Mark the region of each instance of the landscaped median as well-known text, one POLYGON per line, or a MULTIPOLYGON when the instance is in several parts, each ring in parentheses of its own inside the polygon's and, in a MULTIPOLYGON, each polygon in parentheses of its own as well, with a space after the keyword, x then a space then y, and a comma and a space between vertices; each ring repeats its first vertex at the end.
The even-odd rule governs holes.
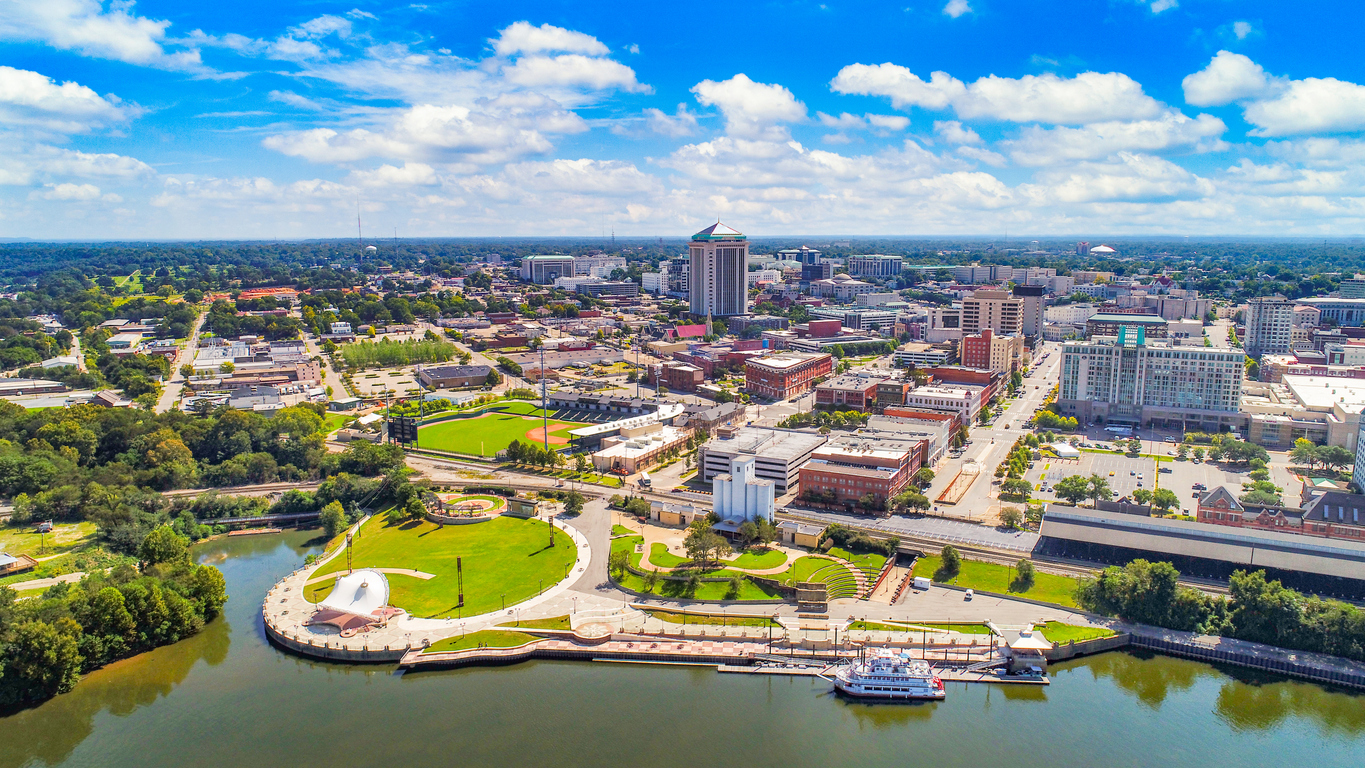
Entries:
POLYGON ((514 648, 526 645, 541 638, 523 632, 499 630, 482 630, 468 634, 447 638, 434 643, 422 652, 426 654, 461 651, 484 647, 495 648, 514 648))
POLYGON ((1031 584, 1021 584, 1018 579, 1018 571, 1007 565, 962 559, 958 572, 952 575, 942 574, 942 558, 937 555, 919 557, 915 562, 913 573, 915 577, 929 578, 938 583, 987 592, 1012 595, 1071 608, 1078 608, 1074 595, 1079 582, 1075 578, 1044 573, 1035 571, 1031 584))

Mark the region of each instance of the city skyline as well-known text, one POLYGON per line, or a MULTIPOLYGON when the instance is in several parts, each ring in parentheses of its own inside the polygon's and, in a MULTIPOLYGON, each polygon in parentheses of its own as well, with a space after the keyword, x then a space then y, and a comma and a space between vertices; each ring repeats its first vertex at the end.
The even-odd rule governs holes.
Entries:
POLYGON ((1349 236, 1365 231, 1361 165, 1365 160, 1365 64, 1342 55, 1360 10, 1335 7, 1333 22, 1268 3, 1146 2, 1022 9, 976 0, 922 5, 807 3, 749 8, 694 5, 683 14, 609 5, 525 4, 510 9, 364 3, 219 8, 61 0, 0 8, 0 136, 8 151, 0 166, 0 234, 11 237, 124 239, 345 237, 355 235, 358 215, 371 236, 684 236, 720 218, 756 238, 821 233, 911 236, 1092 232, 1141 235, 1349 236))

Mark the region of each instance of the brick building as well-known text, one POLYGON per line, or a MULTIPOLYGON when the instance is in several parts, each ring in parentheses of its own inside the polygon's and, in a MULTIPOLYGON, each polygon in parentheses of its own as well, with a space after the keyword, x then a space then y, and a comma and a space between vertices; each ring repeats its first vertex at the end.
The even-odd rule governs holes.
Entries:
POLYGON ((800 470, 800 486, 804 497, 811 499, 823 498, 852 506, 868 494, 872 494, 881 506, 906 488, 921 465, 925 441, 915 440, 869 439, 855 435, 835 439, 815 450, 800 470))
POLYGON ((702 368, 682 362, 672 361, 667 361, 662 363, 646 366, 647 380, 651 385, 662 381, 671 391, 680 392, 694 392, 705 380, 705 375, 702 368))
POLYGON ((1001 335, 986 327, 977 335, 966 335, 962 338, 960 358, 963 367, 989 370, 995 372, 1009 374, 1020 368, 1023 363, 1024 337, 1018 334, 1001 335))
POLYGON ((829 374, 833 370, 832 355, 825 353, 804 353, 789 352, 762 358, 748 360, 746 364, 746 391, 750 394, 775 400, 781 400, 811 391, 816 378, 829 374))
POLYGON ((864 411, 871 410, 877 402, 878 386, 883 379, 846 374, 828 380, 816 386, 816 405, 837 406, 864 411))
POLYGON ((1248 504, 1241 502, 1226 486, 1219 486, 1202 495, 1198 501, 1197 518, 1200 522, 1242 528, 1249 528, 1355 541, 1365 541, 1365 496, 1337 491, 1322 492, 1312 496, 1302 508, 1248 504))

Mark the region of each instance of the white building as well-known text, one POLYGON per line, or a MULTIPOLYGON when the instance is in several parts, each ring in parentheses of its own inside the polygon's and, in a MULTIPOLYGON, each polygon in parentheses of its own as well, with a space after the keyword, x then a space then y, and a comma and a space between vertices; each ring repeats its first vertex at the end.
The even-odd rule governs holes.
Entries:
POLYGON ((756 458, 755 477, 773 481, 776 494, 784 494, 798 485, 800 466, 809 460, 813 451, 825 443, 828 439, 822 435, 783 429, 752 427, 721 427, 716 430, 716 436, 698 449, 698 464, 703 482, 710 481, 717 475, 730 472, 732 458, 750 456, 756 458))
POLYGON ((1282 353, 1291 351, 1293 342, 1291 330, 1294 322, 1294 302, 1277 295, 1270 297, 1260 297, 1249 299, 1245 314, 1246 334, 1243 342, 1246 354, 1256 357, 1266 354, 1282 353))
POLYGON ((847 257, 847 266, 849 273, 857 276, 882 278, 895 277, 900 274, 902 266, 902 258, 897 255, 872 254, 868 255, 856 255, 847 257))
POLYGON ((775 511, 775 488, 772 480, 757 478, 757 457, 749 455, 731 457, 729 473, 715 475, 712 480, 714 510, 722 520, 733 520, 740 523, 762 519, 772 523, 775 511))
POLYGON ((655 294, 660 294, 664 292, 668 289, 668 272, 648 272, 641 275, 641 287, 643 292, 655 294))
POLYGON ((544 285, 554 283, 557 278, 576 274, 575 260, 573 256, 563 255, 536 255, 522 258, 520 276, 523 281, 544 285))
POLYGON ((1070 324, 1082 324, 1092 316, 1098 312, 1097 305, 1089 303, 1076 303, 1064 305, 1048 307, 1044 310, 1046 322, 1070 324))
POLYGON ((748 245, 746 235, 719 222, 693 235, 689 250, 690 256, 690 313, 695 317, 725 317, 746 314, 748 298, 748 245))
POLYGON ((962 422, 970 422, 980 410, 982 404, 981 399, 984 389, 978 388, 955 388, 926 386, 913 389, 906 395, 905 406, 912 408, 923 408, 936 411, 960 413, 962 422))

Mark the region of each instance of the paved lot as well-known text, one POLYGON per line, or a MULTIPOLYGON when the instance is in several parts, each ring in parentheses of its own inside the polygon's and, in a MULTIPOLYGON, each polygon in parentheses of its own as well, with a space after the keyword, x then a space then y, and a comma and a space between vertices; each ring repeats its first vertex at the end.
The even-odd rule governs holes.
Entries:
MULTIPOLYGON (((1172 471, 1157 475, 1156 462, 1147 457, 1133 458, 1117 454, 1084 452, 1078 461, 1044 459, 1036 464, 1026 477, 1036 483, 1045 479, 1051 488, 1061 478, 1077 474, 1085 475, 1100 474, 1108 480, 1116 499, 1130 494, 1139 487, 1137 473, 1142 473, 1142 487, 1151 491, 1157 487, 1168 488, 1176 492, 1182 508, 1193 511, 1195 498, 1192 486, 1196 483, 1204 483, 1209 489, 1225 484, 1236 493, 1240 493, 1241 484, 1249 480, 1245 471, 1230 471, 1222 465, 1207 463, 1196 464, 1192 461, 1162 461, 1159 466, 1172 471)), ((1286 500, 1296 494, 1298 489, 1285 484, 1288 476, 1285 472, 1285 478, 1276 477, 1279 484, 1284 487, 1286 500)), ((1055 496, 1050 492, 1035 492, 1036 499, 1055 500, 1055 496)))

